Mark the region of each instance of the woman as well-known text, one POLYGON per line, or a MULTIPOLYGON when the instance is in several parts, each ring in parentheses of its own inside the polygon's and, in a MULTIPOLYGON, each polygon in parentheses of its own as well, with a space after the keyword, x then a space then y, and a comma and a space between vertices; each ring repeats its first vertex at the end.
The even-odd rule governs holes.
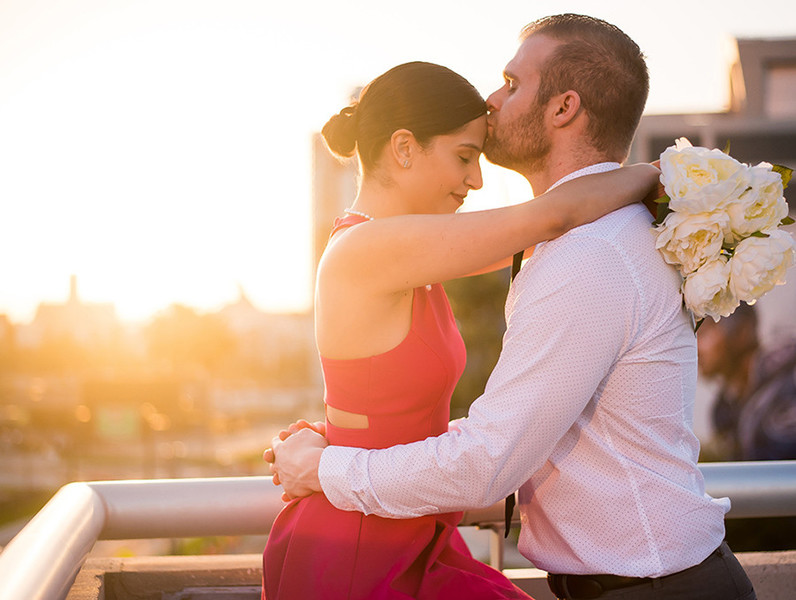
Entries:
MULTIPOLYGON (((330 150, 340 156, 358 155, 361 169, 360 190, 347 216, 338 219, 319 265, 316 292, 316 337, 324 374, 327 436, 331 444, 377 448, 424 439, 447 431, 450 396, 465 365, 465 350, 440 282, 506 265, 511 254, 561 234, 643 196, 657 182, 658 170, 644 164, 610 173, 582 177, 523 204, 490 211, 454 214, 470 190, 482 187, 479 159, 487 132, 485 101, 466 80, 442 66, 418 62, 397 66, 368 84, 357 103, 331 118, 322 131, 330 150)), ((456 527, 462 514, 433 515, 409 520, 395 520, 336 510, 321 493, 289 503, 275 521, 264 553, 263 592, 264 598, 526 598, 503 575, 471 557, 456 527)))

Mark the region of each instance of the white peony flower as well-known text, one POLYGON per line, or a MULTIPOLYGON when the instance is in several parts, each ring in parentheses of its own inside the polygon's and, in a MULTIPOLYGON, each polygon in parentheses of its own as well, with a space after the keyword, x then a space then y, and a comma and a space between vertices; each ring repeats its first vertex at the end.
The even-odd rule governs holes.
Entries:
POLYGON ((776 285, 784 282, 785 271, 796 261, 796 241, 787 233, 777 229, 789 213, 783 194, 785 183, 790 177, 790 170, 765 163, 752 167, 742 164, 722 151, 693 146, 686 138, 680 138, 661 155, 661 180, 668 196, 668 213, 656 230, 656 247, 667 262, 676 266, 684 278, 682 289, 686 306, 701 320, 708 315, 717 321, 723 316, 729 316, 742 301, 752 304, 776 285))
POLYGON ((668 214, 661 225, 656 228, 657 237, 656 247, 662 254, 667 263, 679 266, 682 275, 686 275, 696 270, 707 261, 719 254, 729 225, 729 218, 725 212, 718 211, 710 213, 689 214, 680 212, 672 212, 668 214))
POLYGON ((788 207, 783 195, 782 177, 767 163, 762 163, 748 169, 744 178, 746 182, 745 190, 736 201, 730 203, 725 207, 730 219, 730 229, 726 241, 730 243, 734 243, 756 232, 768 232, 774 230, 788 214, 788 207))
POLYGON ((674 146, 666 149, 660 157, 661 181, 670 199, 669 206, 674 211, 692 213, 713 212, 739 196, 745 188, 742 174, 748 167, 719 150, 691 146, 687 139, 679 138, 674 146))
POLYGON ((785 271, 796 262, 796 243, 790 234, 781 230, 774 230, 766 237, 749 237, 738 243, 730 263, 730 287, 737 298, 751 304, 775 286, 785 282, 785 271))
POLYGON ((686 278, 683 284, 683 294, 686 307, 693 311, 695 318, 702 319, 709 315, 716 322, 723 316, 730 316, 739 305, 739 301, 734 294, 729 284, 730 274, 730 266, 726 256, 721 255, 706 263, 686 278))

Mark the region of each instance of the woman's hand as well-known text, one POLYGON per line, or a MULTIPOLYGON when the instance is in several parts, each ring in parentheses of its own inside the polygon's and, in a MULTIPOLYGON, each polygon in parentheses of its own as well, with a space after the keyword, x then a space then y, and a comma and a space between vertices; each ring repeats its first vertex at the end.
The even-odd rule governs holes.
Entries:
POLYGON ((659 167, 660 165, 659 160, 652 163, 638 163, 626 166, 625 169, 632 169, 634 172, 634 177, 638 177, 639 185, 642 185, 641 189, 648 190, 642 201, 645 202, 647 198, 656 199, 663 194, 663 187, 660 181, 661 172, 659 167))
MULTIPOLYGON (((642 201, 652 215, 657 218, 657 205, 656 200, 662 197, 666 194, 664 187, 660 180, 659 176, 655 187, 651 189, 647 196, 642 201)), ((660 167, 660 161, 658 160, 651 163, 650 164, 658 170, 660 167)))

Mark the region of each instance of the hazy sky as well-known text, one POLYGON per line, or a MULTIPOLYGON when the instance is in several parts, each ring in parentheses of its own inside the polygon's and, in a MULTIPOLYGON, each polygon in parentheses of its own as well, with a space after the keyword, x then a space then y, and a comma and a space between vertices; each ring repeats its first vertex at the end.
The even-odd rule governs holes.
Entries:
MULTIPOLYGON (((347 102, 350 91, 394 65, 414 59, 442 63, 467 76, 486 96, 501 84, 500 71, 516 50, 517 33, 526 22, 551 13, 578 12, 604 18, 625 30, 646 52, 653 82, 647 112, 720 111, 726 106, 733 37, 796 36, 791 0, 764 2, 671 0, 665 3, 614 1, 445 0, 275 2, 265 0, 0 0, 0 311, 19 323, 31 319, 39 301, 64 301, 70 274, 77 274, 82 299, 115 303, 121 317, 141 319, 175 301, 210 310, 236 298, 238 285, 264 310, 304 309, 310 305, 310 136, 347 102)), ((492 168, 474 202, 486 205, 528 193, 513 177, 492 168)))

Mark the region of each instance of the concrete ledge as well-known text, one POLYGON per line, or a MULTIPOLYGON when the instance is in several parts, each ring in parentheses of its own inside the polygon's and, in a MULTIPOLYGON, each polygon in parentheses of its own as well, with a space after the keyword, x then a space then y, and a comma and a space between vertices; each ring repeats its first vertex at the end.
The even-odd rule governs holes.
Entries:
POLYGON ((758 600, 791 600, 794 596, 796 588, 796 550, 789 551, 771 552, 738 553, 737 556, 754 585, 758 600))
POLYGON ((87 560, 68 595, 66 600, 189 600, 195 598, 211 598, 215 600, 259 600, 262 568, 262 555, 258 554, 240 555, 143 557, 129 558, 100 558, 87 560))
MULTIPOLYGON (((259 600, 260 592, 262 557, 259 553, 242 555, 143 557, 131 558, 104 558, 88 559, 68 595, 66 600, 190 600, 194 599, 231 600, 259 600)), ((796 588, 796 551, 741 553, 737 555, 753 582, 759 600, 790 600, 796 588)), ((547 587, 545 572, 537 569, 505 569, 505 573, 515 584, 538 600, 556 600, 547 587)))
POLYGON ((531 596, 536 600, 557 600, 550 590, 547 584, 547 572, 533 568, 523 568, 521 569, 504 569, 503 572, 516 586, 531 596))

